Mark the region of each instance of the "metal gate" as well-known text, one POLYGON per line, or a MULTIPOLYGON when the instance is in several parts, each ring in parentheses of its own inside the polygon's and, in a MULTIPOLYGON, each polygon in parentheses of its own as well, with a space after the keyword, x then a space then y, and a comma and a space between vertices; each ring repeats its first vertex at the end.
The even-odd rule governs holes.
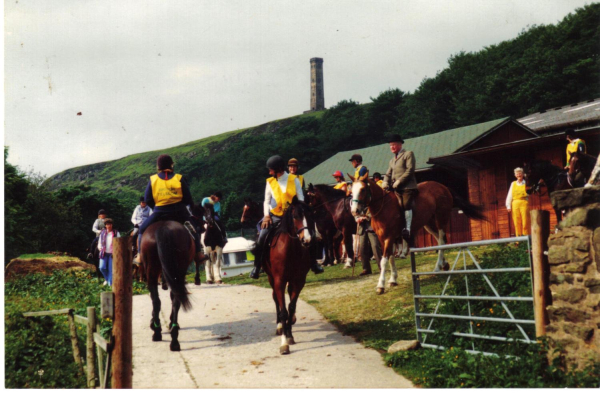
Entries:
MULTIPOLYGON (((533 296, 527 297, 520 297, 502 296, 497 290, 487 275, 491 273, 528 272, 531 279, 532 262, 531 257, 531 245, 529 236, 517 237, 446 245, 414 249, 411 250, 411 265, 417 339, 423 347, 445 350, 444 346, 427 343, 428 335, 437 333, 433 326, 435 320, 442 319, 455 319, 469 321, 469 332, 454 332, 453 335, 459 337, 506 342, 512 341, 516 339, 500 336, 493 336, 477 334, 473 332, 473 322, 485 321, 515 324, 522 338, 515 340, 529 344, 535 343, 535 337, 530 338, 521 325, 535 325, 535 319, 516 319, 513 315, 507 301, 531 302, 533 315, 533 296), (488 245, 512 243, 526 242, 529 263, 528 267, 497 268, 489 269, 483 269, 469 248, 488 245), (431 272, 417 272, 415 255, 420 252, 458 249, 458 253, 449 271, 431 272), (499 302, 509 318, 499 318, 473 315, 471 301, 490 300, 499 302), (422 295, 420 277, 429 275, 448 276, 440 295, 422 295), (443 300, 462 300, 467 302, 468 315, 442 314, 438 312, 443 300), (469 293, 469 278, 473 275, 481 275, 494 296, 479 296, 469 293), (466 295, 447 295, 446 292, 449 286, 450 280, 453 275, 464 276, 466 287, 466 295), (432 314, 420 311, 420 299, 439 299, 432 314), (432 318, 426 328, 421 327, 422 318, 432 318), (467 269, 467 260, 473 264, 476 269, 467 269)), ((490 352, 477 351, 472 342, 472 349, 466 351, 472 353, 481 353, 485 355, 495 355, 490 352)), ((533 278, 532 281, 532 294, 533 292, 533 278)))

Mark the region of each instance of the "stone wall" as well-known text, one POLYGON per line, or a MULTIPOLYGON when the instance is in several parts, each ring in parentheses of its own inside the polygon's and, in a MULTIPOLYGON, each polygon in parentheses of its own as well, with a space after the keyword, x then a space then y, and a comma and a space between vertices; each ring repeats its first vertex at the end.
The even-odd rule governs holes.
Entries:
POLYGON ((562 354, 565 365, 570 368, 577 363, 579 369, 585 367, 591 360, 600 363, 600 186, 555 192, 551 195, 552 205, 568 212, 559 225, 559 231, 549 237, 548 259, 550 267, 550 290, 552 294, 552 305, 547 307, 549 322, 547 330, 550 346, 549 357, 558 356, 552 352, 557 348, 562 348, 562 354))

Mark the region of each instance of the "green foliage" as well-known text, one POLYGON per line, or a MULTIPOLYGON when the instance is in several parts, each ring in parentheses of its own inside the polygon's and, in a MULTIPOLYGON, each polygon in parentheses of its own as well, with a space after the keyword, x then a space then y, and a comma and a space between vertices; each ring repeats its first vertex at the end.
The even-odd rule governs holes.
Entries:
POLYGON ((415 351, 398 352, 385 356, 386 363, 412 380, 415 384, 423 387, 442 388, 456 388, 460 387, 481 388, 534 388, 597 387, 600 379, 600 364, 590 364, 582 371, 569 370, 565 371, 558 358, 550 365, 546 359, 547 345, 543 340, 541 344, 535 344, 524 347, 506 345, 499 356, 487 356, 470 354, 459 348, 452 348, 445 351, 422 349, 415 351))
MULTIPOLYGON (((66 316, 50 316, 27 318, 23 317, 23 312, 73 308, 76 315, 87 316, 87 307, 96 307, 97 317, 100 322, 100 292, 107 290, 93 276, 90 271, 69 272, 57 271, 51 275, 33 274, 21 277, 5 284, 5 361, 6 375, 5 383, 7 388, 86 388, 86 375, 80 375, 74 361, 66 316)), ((85 356, 86 329, 77 323, 77 331, 81 354, 85 356)), ((101 331, 109 333, 113 322, 105 320, 101 322, 101 331)), ((134 288, 134 293, 140 293, 140 289, 134 288)))

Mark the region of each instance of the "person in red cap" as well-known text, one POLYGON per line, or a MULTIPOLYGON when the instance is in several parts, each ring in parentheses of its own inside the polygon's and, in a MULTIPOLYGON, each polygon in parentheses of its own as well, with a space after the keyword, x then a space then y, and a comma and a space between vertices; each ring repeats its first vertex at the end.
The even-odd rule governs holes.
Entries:
POLYGON ((341 191, 347 192, 347 183, 345 182, 343 173, 339 170, 335 171, 332 175, 338 183, 334 186, 334 189, 343 190, 341 191))
POLYGON ((399 202, 401 208, 405 213, 406 226, 401 233, 403 237, 408 243, 410 240, 410 231, 413 214, 412 210, 414 201, 418 193, 417 184, 415 174, 415 158, 412 151, 408 151, 403 148, 404 141, 400 135, 392 134, 388 139, 391 151, 394 155, 390 161, 382 185, 385 190, 393 190, 399 202))
MULTIPOLYGON (((189 187, 187 183, 181 174, 177 174, 173 171, 174 163, 172 159, 169 155, 164 154, 157 157, 157 169, 158 173, 150 177, 145 193, 145 200, 147 205, 154 210, 152 213, 139 227, 138 243, 138 249, 141 254, 141 242, 143 233, 152 223, 163 220, 172 220, 184 224, 191 216, 187 206, 194 207, 194 203, 192 197, 189 187)), ((202 261, 208 258, 202 254, 198 233, 194 235, 196 247, 197 257, 202 261)))

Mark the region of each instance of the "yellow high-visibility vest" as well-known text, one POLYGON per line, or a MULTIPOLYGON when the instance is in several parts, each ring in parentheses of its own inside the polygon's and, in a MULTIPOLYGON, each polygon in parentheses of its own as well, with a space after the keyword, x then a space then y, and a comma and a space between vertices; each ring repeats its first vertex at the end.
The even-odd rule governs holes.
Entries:
POLYGON ((383 188, 382 184, 383 182, 383 180, 380 180, 375 183, 380 187, 383 188))
POLYGON ((299 180, 301 187, 301 188, 305 188, 304 187, 303 175, 301 175, 289 174, 289 176, 297 177, 299 180))
POLYGON ((356 169, 355 174, 355 179, 356 181, 359 177, 360 170, 363 168, 363 165, 359 165, 356 169))
POLYGON ((517 185, 517 181, 513 181, 512 186, 512 197, 513 201, 518 200, 527 200, 526 185, 525 181, 522 185, 517 185))
POLYGON ((566 165, 569 166, 572 154, 578 151, 579 145, 583 145, 583 152, 586 153, 586 147, 585 143, 586 142, 581 139, 576 139, 568 144, 566 150, 566 154, 567 160, 566 165))
POLYGON ((288 207, 291 203, 294 196, 296 196, 295 177, 296 176, 290 175, 288 177, 286 189, 285 194, 281 189, 276 178, 272 177, 268 178, 267 181, 270 185, 274 195, 277 205, 275 208, 271 209, 271 213, 277 216, 282 216, 288 207))
POLYGON ((162 206, 174 204, 179 202, 183 199, 181 179, 183 175, 179 174, 175 174, 174 177, 168 180, 163 180, 157 174, 150 177, 153 198, 156 206, 162 206))
POLYGON ((338 183, 334 186, 334 189, 338 189, 338 190, 343 188, 346 184, 347 183, 343 181, 338 183))

